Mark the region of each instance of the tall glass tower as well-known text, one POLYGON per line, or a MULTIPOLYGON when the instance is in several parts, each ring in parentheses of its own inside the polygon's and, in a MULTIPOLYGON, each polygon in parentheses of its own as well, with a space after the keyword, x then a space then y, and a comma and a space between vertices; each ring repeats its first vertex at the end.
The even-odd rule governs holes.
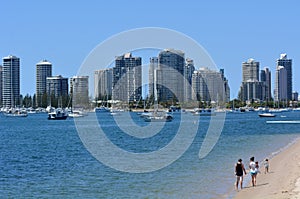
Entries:
POLYGON ((15 56, 10 55, 8 56, 3 58, 2 84, 2 103, 3 107, 14 107, 20 105, 20 60, 19 58, 15 56))
POLYGON ((115 65, 113 68, 113 76, 112 81, 113 79, 112 86, 113 86, 112 95, 113 100, 118 100, 122 101, 127 102, 139 101, 141 99, 142 95, 142 68, 141 70, 142 61, 141 57, 133 57, 131 53, 127 53, 123 55, 116 57, 115 61, 115 65))
POLYGON ((36 64, 36 105, 39 107, 46 106, 47 101, 46 90, 47 80, 46 82, 47 77, 51 77, 52 75, 52 64, 46 60, 43 60, 36 64), (44 97, 44 101, 43 99, 44 97))
POLYGON ((156 85, 157 83, 158 100, 163 101, 176 100, 182 102, 184 99, 184 75, 185 59, 185 55, 183 51, 172 49, 165 49, 159 53, 158 60, 157 80, 156 85))
POLYGON ((278 66, 283 66, 285 68, 287 77, 287 83, 286 87, 287 95, 287 100, 292 100, 292 69, 292 59, 288 59, 287 56, 287 54, 281 54, 279 60, 278 58, 276 62, 277 64, 276 68, 280 67, 278 66))

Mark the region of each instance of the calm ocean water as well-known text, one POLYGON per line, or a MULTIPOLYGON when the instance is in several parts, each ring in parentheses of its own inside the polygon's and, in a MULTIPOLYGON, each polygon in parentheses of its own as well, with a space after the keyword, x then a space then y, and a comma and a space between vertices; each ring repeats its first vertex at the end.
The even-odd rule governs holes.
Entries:
MULTIPOLYGON (((267 124, 266 120, 300 120, 300 112, 284 112, 273 118, 259 118, 257 113, 227 114, 224 127, 218 142, 210 153, 203 160, 198 158, 199 150, 210 121, 209 117, 201 117, 198 133, 189 149, 174 163, 160 170, 148 173, 129 173, 118 171, 104 165, 93 157, 84 146, 79 137, 73 119, 68 119, 64 121, 47 121, 47 114, 40 114, 30 115, 26 118, 7 118, 2 115, 0 117, 0 198, 7 198, 142 198, 222 198, 231 197, 234 180, 234 163, 241 157, 246 165, 250 156, 254 156, 259 160, 269 157, 300 136, 300 124, 267 124)), ((175 137, 181 116, 176 116, 172 122, 166 124, 161 132, 151 138, 143 139, 137 139, 122 133, 115 123, 111 115, 98 115, 99 122, 106 131, 107 137, 120 147, 133 152, 147 152, 154 151, 168 144, 175 137)), ((137 125, 144 126, 149 124, 143 122, 136 114, 132 112, 132 118, 137 125)), ((88 121, 92 116, 83 118, 88 121)), ((197 116, 191 116, 192 121, 197 116)), ((189 134, 189 128, 185 132, 189 134)))

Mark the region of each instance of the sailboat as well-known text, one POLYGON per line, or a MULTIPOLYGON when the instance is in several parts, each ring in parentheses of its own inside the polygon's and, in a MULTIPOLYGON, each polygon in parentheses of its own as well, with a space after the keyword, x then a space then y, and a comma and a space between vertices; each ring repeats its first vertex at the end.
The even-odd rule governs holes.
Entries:
POLYGON ((99 107, 95 107, 94 110, 96 113, 110 112, 110 109, 108 107, 108 95, 104 95, 106 96, 101 100, 101 106, 99 107), (103 100, 105 100, 106 104, 106 106, 104 106, 103 100))
MULTIPOLYGON (((165 112, 159 112, 158 109, 158 101, 157 92, 156 81, 153 81, 155 82, 154 87, 154 94, 155 98, 154 107, 154 111, 152 112, 148 112, 148 113, 143 116, 145 122, 169 122, 173 120, 173 116, 165 112)), ((154 74, 154 79, 156 80, 156 74, 154 74)))

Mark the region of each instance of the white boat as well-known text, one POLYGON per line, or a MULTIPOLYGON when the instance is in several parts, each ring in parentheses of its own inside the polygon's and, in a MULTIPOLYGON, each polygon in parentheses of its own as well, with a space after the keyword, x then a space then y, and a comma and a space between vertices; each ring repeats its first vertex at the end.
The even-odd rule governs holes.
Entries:
POLYGON ((263 113, 259 114, 259 117, 274 117, 277 115, 270 113, 263 113))
POLYGON ((61 108, 58 108, 53 111, 49 113, 48 114, 48 120, 63 120, 67 119, 68 115, 68 113, 66 111, 61 108))
POLYGON ((193 115, 198 116, 198 115, 201 116, 216 116, 216 114, 214 110, 212 109, 196 109, 193 111, 193 115))
MULTIPOLYGON (((153 112, 149 112, 145 114, 145 112, 144 112, 143 118, 145 122, 171 122, 173 120, 173 116, 169 114, 166 112, 160 112, 159 109, 158 104, 157 91, 156 84, 154 84, 154 108, 153 112)), ((154 79, 156 79, 156 75, 155 74, 154 79)))
POLYGON ((97 107, 94 109, 96 113, 103 112, 110 112, 110 109, 104 106, 99 106, 101 107, 97 107))
POLYGON ((68 113, 68 116, 73 118, 84 117, 86 114, 87 116, 87 114, 81 111, 73 110, 75 111, 70 111, 72 112, 68 113))
POLYGON ((145 117, 144 116, 144 121, 147 122, 169 122, 173 120, 173 116, 172 116, 168 114, 163 114, 165 115, 149 115, 145 117))
POLYGON ((5 112, 4 113, 5 116, 8 117, 27 117, 28 115, 26 110, 20 109, 22 110, 18 109, 10 109, 5 112))

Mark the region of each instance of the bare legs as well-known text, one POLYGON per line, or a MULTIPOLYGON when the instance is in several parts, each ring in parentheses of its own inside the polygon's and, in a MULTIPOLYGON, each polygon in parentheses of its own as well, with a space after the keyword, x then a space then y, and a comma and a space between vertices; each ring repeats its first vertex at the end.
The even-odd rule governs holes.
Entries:
POLYGON ((265 174, 269 172, 269 167, 265 167, 265 174))
POLYGON ((256 186, 256 174, 252 174, 254 175, 251 175, 252 179, 252 186, 256 186))
POLYGON ((238 190, 238 186, 240 182, 240 184, 241 190, 243 187, 243 176, 237 176, 236 183, 235 182, 236 190, 238 190))

